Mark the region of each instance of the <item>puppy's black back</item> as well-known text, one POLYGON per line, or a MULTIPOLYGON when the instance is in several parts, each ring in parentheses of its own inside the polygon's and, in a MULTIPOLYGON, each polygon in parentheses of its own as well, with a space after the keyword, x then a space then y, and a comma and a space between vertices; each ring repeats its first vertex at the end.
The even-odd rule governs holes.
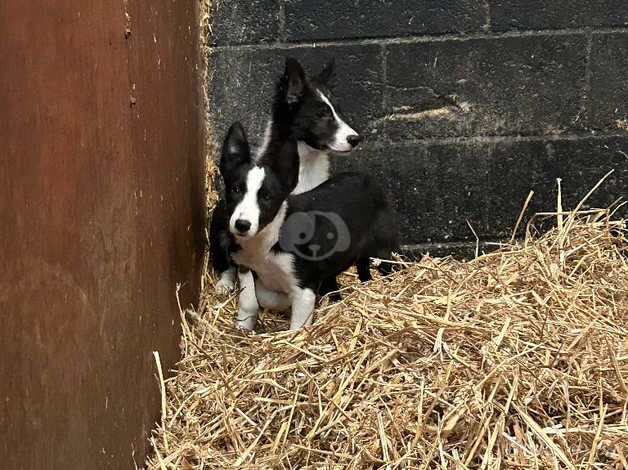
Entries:
POLYGON ((297 275, 304 285, 313 285, 322 280, 339 274, 347 269, 359 259, 371 257, 390 258, 391 252, 398 249, 397 225, 381 188, 369 175, 353 172, 339 173, 310 192, 290 197, 287 218, 289 229, 291 218, 296 215, 298 225, 298 214, 315 214, 314 230, 307 234, 307 242, 295 247, 295 268, 297 275), (345 236, 348 236, 348 243, 343 244, 345 236))

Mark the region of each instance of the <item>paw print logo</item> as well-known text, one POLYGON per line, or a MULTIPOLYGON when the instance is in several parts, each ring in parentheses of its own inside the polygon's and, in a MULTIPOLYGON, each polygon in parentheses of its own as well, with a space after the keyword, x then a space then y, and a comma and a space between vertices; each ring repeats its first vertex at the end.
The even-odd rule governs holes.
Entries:
POLYGON ((279 244, 283 251, 292 253, 304 259, 315 261, 323 260, 338 252, 346 251, 350 245, 350 235, 347 225, 339 215, 331 212, 311 211, 307 212, 299 212, 292 214, 285 220, 280 232, 279 244))

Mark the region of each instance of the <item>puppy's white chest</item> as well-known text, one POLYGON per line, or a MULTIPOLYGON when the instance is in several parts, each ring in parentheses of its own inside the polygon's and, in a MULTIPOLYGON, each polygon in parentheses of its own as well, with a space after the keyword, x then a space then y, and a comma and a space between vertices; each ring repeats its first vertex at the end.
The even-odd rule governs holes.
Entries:
POLYGON ((314 149, 299 141, 298 145, 300 162, 299 169, 299 175, 297 187, 293 190, 292 194, 299 194, 310 190, 316 187, 328 179, 330 171, 329 157, 326 152, 314 149))
POLYGON ((294 274, 293 267, 293 255, 286 253, 274 253, 270 252, 263 256, 247 256, 247 253, 242 252, 238 252, 233 255, 234 261, 238 264, 246 266, 257 274, 258 280, 268 289, 277 292, 282 292, 291 295, 297 284, 294 274))

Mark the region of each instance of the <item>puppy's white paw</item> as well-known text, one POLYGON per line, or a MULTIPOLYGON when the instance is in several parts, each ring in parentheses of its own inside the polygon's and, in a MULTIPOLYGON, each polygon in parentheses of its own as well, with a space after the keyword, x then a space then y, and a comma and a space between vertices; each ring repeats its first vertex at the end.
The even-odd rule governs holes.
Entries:
POLYGON ((254 316, 249 315, 245 316, 240 313, 239 318, 235 322, 235 326, 236 328, 248 331, 253 331, 255 326, 256 320, 254 316))
POLYGON ((216 282, 215 287, 215 291, 217 294, 224 295, 228 294, 235 289, 235 282, 230 279, 222 278, 216 282))

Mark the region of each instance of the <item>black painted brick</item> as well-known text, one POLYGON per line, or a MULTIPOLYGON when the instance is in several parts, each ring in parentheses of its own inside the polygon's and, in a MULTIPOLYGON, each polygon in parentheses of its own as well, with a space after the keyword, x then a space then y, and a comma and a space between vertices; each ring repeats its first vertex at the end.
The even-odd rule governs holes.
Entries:
POLYGON ((209 82, 210 100, 209 118, 216 133, 215 137, 218 142, 222 139, 222 134, 235 119, 242 121, 252 141, 260 142, 266 124, 276 81, 283 71, 285 57, 289 55, 298 58, 307 70, 316 74, 330 58, 336 57, 337 72, 334 103, 348 124, 361 133, 377 133, 377 128, 370 127, 370 122, 381 122, 383 85, 380 46, 365 46, 307 47, 287 50, 278 48, 268 49, 241 49, 235 50, 217 49, 212 52, 209 59, 211 70, 209 82))
POLYGON ((242 122, 251 142, 257 142, 262 137, 267 119, 275 81, 281 72, 278 54, 272 54, 267 51, 261 51, 245 49, 232 50, 218 49, 211 52, 209 57, 210 71, 208 75, 208 88, 210 100, 208 113, 214 141, 221 143, 225 132, 234 121, 242 122))
POLYGON ((588 26, 621 26, 628 25, 628 2, 623 0, 490 0, 490 8, 492 29, 496 31, 504 31, 514 29, 524 30, 537 29, 549 29, 572 28, 588 26))
POLYGON ((289 40, 325 40, 341 38, 366 38, 402 36, 420 34, 437 34, 466 32, 482 30, 487 24, 488 14, 486 0, 364 0, 357 2, 330 0, 287 0, 285 8, 287 36, 289 40))
POLYGON ((531 189, 535 191, 527 212, 527 216, 540 211, 550 211, 556 208, 555 178, 559 171, 555 159, 547 156, 545 142, 541 141, 526 142, 503 142, 488 146, 490 158, 489 180, 490 184, 488 206, 491 214, 489 222, 488 235, 495 238, 510 237, 519 214, 531 189))
POLYGON ((602 34, 593 36, 591 67, 590 124, 592 128, 610 130, 614 132, 628 132, 628 33, 617 33, 615 34, 602 34))
POLYGON ((628 138, 585 138, 578 139, 525 142, 504 142, 490 146, 490 199, 489 206, 491 215, 489 233, 492 238, 509 237, 516 219, 530 190, 535 191, 526 214, 526 221, 533 213, 555 211, 557 206, 557 178, 561 178, 562 205, 565 210, 573 209, 593 186, 612 168, 616 171, 591 198, 583 207, 607 207, 618 198, 628 196, 628 159, 621 152, 628 150, 628 138))
MULTIPOLYGON (((561 170, 558 175, 563 178, 563 204, 565 208, 573 209, 585 195, 609 170, 615 170, 602 185, 583 206, 584 208, 597 207, 607 207, 618 199, 628 197, 628 135, 619 137, 589 138, 574 140, 560 140, 548 143, 548 153, 553 151, 560 164, 561 170)), ((624 217, 628 216, 628 208, 624 207, 618 214, 624 217)))
POLYGON ((553 134, 581 128, 582 99, 585 87, 586 51, 587 42, 585 35, 560 35, 554 36, 516 37, 392 45, 388 47, 388 61, 389 67, 387 85, 390 96, 385 125, 392 141, 430 137, 485 135, 534 135, 553 134), (462 109, 438 116, 420 113, 440 106, 437 96, 448 97, 460 104, 462 109))
POLYGON ((364 147, 347 158, 334 160, 336 170, 354 170, 363 171, 376 176, 383 186, 398 214, 402 242, 406 244, 451 241, 475 240, 466 222, 467 218, 476 231, 481 232, 486 225, 488 214, 486 207, 486 196, 488 188, 486 149, 477 146, 437 145, 417 145, 419 146, 364 147))
POLYGON ((498 248, 498 246, 494 241, 486 242, 480 240, 479 243, 475 241, 457 242, 432 243, 416 245, 402 245, 402 256, 408 260, 420 260, 424 255, 428 255, 432 257, 444 257, 449 256, 461 260, 471 260, 475 258, 476 249, 479 255, 490 252, 498 248))
MULTIPOLYGON (((564 208, 573 208, 584 194, 612 167, 616 171, 593 196, 587 206, 607 206, 619 197, 628 197, 628 131, 625 136, 560 138, 562 132, 576 133, 590 129, 616 135, 626 131, 628 90, 625 85, 628 74, 628 34, 593 32, 590 68, 590 94, 586 96, 587 33, 479 39, 438 40, 388 46, 343 44, 287 49, 271 44, 280 40, 278 0, 249 1, 223 2, 214 17, 213 45, 267 43, 263 48, 214 48, 210 58, 210 117, 216 142, 220 142, 227 127, 236 119, 244 122, 252 142, 260 142, 276 78, 281 72, 286 54, 300 58, 309 70, 316 71, 333 55, 339 67, 336 95, 348 123, 369 138, 355 154, 334 161, 337 169, 360 169, 376 175, 389 194, 392 203, 398 210, 403 243, 438 247, 438 254, 473 252, 474 237, 466 223, 468 219, 483 241, 508 238, 530 188, 536 191, 527 214, 556 209, 556 177, 562 178, 564 208), (480 135, 549 135, 538 139, 477 140, 455 139, 439 144, 414 139, 480 135), (468 104, 469 110, 440 114, 418 113, 448 106, 453 102, 468 104), (382 70, 382 51, 387 53, 388 73, 382 70)), ((364 16, 356 15, 352 2, 286 1, 288 40, 338 39, 474 31, 485 27, 486 11, 482 5, 472 11, 465 7, 476 2, 443 2, 428 9, 439 2, 388 2, 386 8, 376 9, 381 2, 366 0, 361 3, 364 16), (443 5, 457 4, 450 19, 443 16, 443 5), (421 7, 421 14, 409 24, 413 9, 421 7)), ((562 2, 533 0, 525 2, 491 0, 492 24, 495 30, 624 25, 628 2, 615 0, 562 2)), ((628 216, 625 206, 618 215, 628 216)))
POLYGON ((213 45, 253 44, 278 41, 280 37, 279 0, 256 0, 238 1, 229 0, 212 2, 211 13, 212 26, 208 40, 208 44, 213 45))
MULTIPOLYGON (((615 171, 584 207, 607 207, 620 197, 628 197, 628 137, 591 138, 578 139, 518 141, 506 140, 495 143, 462 143, 429 145, 378 147, 366 146, 348 157, 334 160, 335 171, 354 170, 367 172, 379 179, 398 213, 402 242, 406 244, 420 243, 474 241, 474 236, 466 223, 467 219, 481 240, 502 240, 510 237, 520 211, 531 189, 535 193, 526 213, 523 228, 531 215, 537 212, 547 212, 556 210, 556 178, 562 178, 563 209, 573 209, 589 190, 611 169, 615 171)), ((628 212, 625 207, 619 215, 627 216, 628 212)))

